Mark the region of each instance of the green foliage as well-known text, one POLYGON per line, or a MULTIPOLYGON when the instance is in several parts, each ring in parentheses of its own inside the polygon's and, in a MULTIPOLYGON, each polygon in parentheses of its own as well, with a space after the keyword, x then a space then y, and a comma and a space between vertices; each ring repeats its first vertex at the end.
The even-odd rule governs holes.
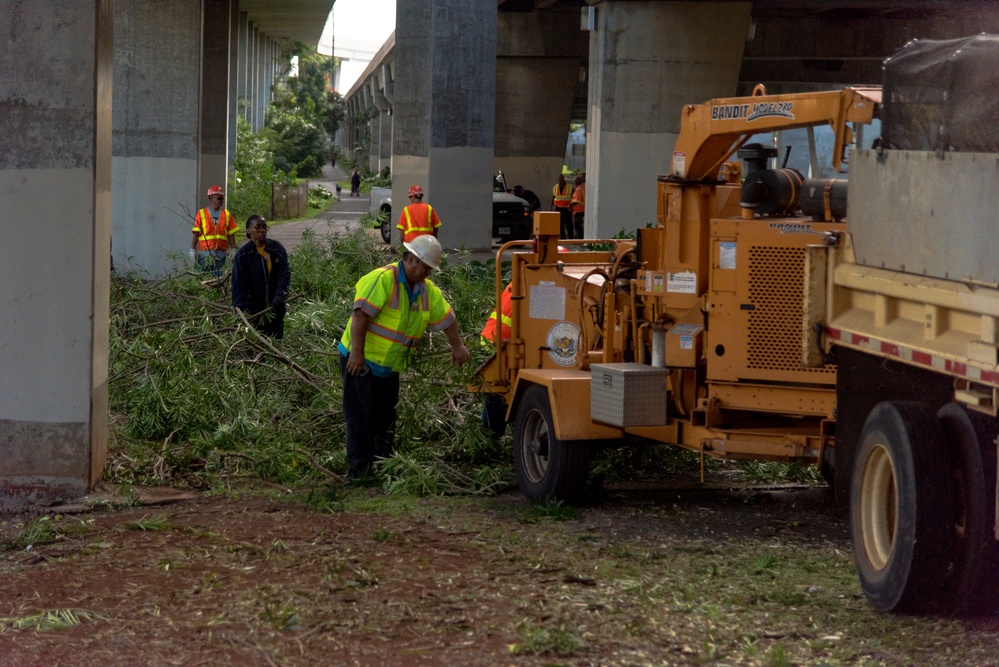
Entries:
POLYGON ((571 623, 564 619, 547 619, 542 622, 523 621, 517 628, 522 640, 522 644, 514 644, 510 646, 510 652, 515 655, 522 653, 568 655, 575 653, 581 646, 581 642, 571 623))
POLYGON ((793 482, 811 484, 819 484, 823 482, 820 470, 817 466, 791 463, 760 461, 743 461, 738 463, 746 477, 754 483, 763 484, 775 484, 793 482))
POLYGON ((275 179, 274 158, 267 146, 267 142, 263 135, 253 133, 248 121, 240 114, 237 118, 237 141, 233 167, 233 173, 227 194, 226 206, 241 224, 252 214, 261 214, 267 216, 271 214, 272 184, 275 179))
POLYGON ((141 519, 124 523, 122 527, 126 530, 130 530, 148 532, 154 532, 170 530, 172 527, 168 519, 163 515, 156 515, 154 516, 143 516, 141 519))
POLYGON ((324 165, 329 162, 333 153, 333 139, 344 118, 344 106, 342 98, 330 86, 333 70, 333 59, 321 55, 299 43, 292 46, 286 56, 298 55, 298 75, 280 79, 273 89, 272 100, 265 113, 265 135, 268 146, 274 156, 274 165, 277 170, 303 178, 320 176, 324 165))
POLYGON ((321 185, 316 185, 310 186, 307 196, 307 208, 324 210, 330 206, 334 197, 333 193, 321 185))
MULTIPOLYGON (((321 239, 309 233, 291 253, 292 292, 283 340, 266 343, 234 317, 227 290, 204 285, 193 275, 171 275, 155 281, 117 279, 112 286, 110 369, 111 427, 107 476, 112 482, 185 484, 204 489, 226 490, 234 479, 252 477, 299 490, 318 511, 335 511, 342 506, 342 496, 321 489, 331 473, 343 474, 345 463, 340 364, 336 345, 350 316, 356 281, 369 270, 399 259, 361 230, 321 239)), ((476 361, 462 367, 452 365, 445 335, 429 333, 414 354, 412 368, 403 375, 396 440, 398 455, 383 464, 382 485, 390 492, 427 494, 487 492, 510 485, 508 451, 488 443, 479 425, 481 403, 463 389, 476 367, 476 361)), ((453 263, 448 257, 434 277, 454 308, 471 344, 493 305, 488 270, 482 265, 453 263)), ((487 355, 472 344, 473 353, 482 361, 487 355)))
POLYGON ((105 620, 104 616, 87 610, 70 608, 64 608, 45 611, 17 618, 0 618, 0 627, 7 626, 15 630, 47 631, 73 628, 83 623, 105 620))

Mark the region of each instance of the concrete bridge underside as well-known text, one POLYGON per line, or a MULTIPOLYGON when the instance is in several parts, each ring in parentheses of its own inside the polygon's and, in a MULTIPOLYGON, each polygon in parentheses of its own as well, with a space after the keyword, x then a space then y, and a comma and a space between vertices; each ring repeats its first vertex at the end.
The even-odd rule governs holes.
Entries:
MULTIPOLYGON (((468 26, 462 0, 436 2, 446 19, 424 13, 427 0, 398 0, 397 23, 403 31, 412 21, 423 21, 428 33, 448 33, 439 20, 481 40, 495 40, 495 60, 490 63, 465 63, 470 80, 494 70, 494 97, 469 103, 460 115, 442 107, 453 103, 431 72, 435 49, 450 49, 444 40, 423 39, 414 53, 412 36, 393 35, 346 97, 348 121, 341 139, 345 152, 363 157, 371 171, 392 170, 394 201, 405 201, 404 192, 412 184, 421 184, 446 223, 441 236, 447 246, 489 247, 488 172, 504 171, 510 185, 518 183, 538 193, 547 208, 553 183, 566 160, 567 139, 571 123, 586 124, 587 237, 602 237, 655 222, 656 175, 666 172, 683 104, 749 93, 760 82, 771 92, 800 92, 856 84, 880 84, 882 60, 913 38, 943 39, 999 30, 999 6, 990 1, 929 0, 889 3, 878 0, 724 0, 679 2, 660 0, 498 0, 495 18, 495 29, 468 26), (398 121, 411 115, 440 130, 452 115, 461 124, 472 118, 494 127, 490 146, 477 145, 474 170, 456 156, 456 151, 413 150, 411 135, 421 129, 398 121), (404 52, 410 74, 430 83, 418 92, 410 85, 403 88, 397 66, 404 52), (454 170, 436 160, 463 165, 454 170), (445 181, 430 175, 447 174, 445 181)), ((445 79, 448 89, 463 89, 461 71, 445 79)))

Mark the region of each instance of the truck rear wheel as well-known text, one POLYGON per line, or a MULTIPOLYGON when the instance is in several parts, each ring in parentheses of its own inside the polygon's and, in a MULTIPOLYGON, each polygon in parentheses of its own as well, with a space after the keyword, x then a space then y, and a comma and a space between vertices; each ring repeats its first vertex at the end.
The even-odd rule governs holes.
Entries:
POLYGON ((947 570, 955 519, 953 483, 949 476, 940 474, 948 466, 941 425, 930 407, 919 402, 881 402, 870 412, 862 431, 850 488, 851 525, 854 556, 862 589, 871 605, 879 611, 915 612, 929 610, 937 604, 942 583, 947 570))
POLYGON ((556 437, 547 388, 538 384, 528 388, 519 402, 515 419, 514 442, 514 462, 519 485, 524 495, 533 502, 555 500, 574 502, 583 497, 588 476, 591 453, 590 443, 583 441, 562 441, 556 437))
POLYGON ((937 414, 942 427, 949 457, 954 489, 955 510, 953 530, 953 544, 941 596, 942 610, 961 615, 991 613, 996 610, 997 574, 999 567, 999 551, 994 537, 996 461, 994 442, 997 430, 995 419, 966 409, 956 404, 947 404, 937 414))

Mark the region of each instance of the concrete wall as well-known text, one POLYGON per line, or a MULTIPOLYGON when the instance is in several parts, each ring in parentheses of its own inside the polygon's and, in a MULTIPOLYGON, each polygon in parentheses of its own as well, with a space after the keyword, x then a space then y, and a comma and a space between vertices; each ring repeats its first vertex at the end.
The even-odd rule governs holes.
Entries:
POLYGON ((111 168, 110 141, 111 127, 112 1, 54 0, 44 3, 8 3, 0 14, 0 32, 7 42, 0 52, 0 184, 6 216, 12 223, 5 226, 4 247, 9 261, 0 263, 0 342, 0 511, 79 496, 100 477, 106 458, 107 422, 107 379, 111 168))
POLYGON ((734 94, 750 18, 750 3, 674 3, 608 0, 595 5, 597 29, 590 33, 589 110, 587 125, 587 192, 585 237, 603 238, 656 223, 656 176, 667 172, 679 128, 680 110, 684 104, 734 94))
POLYGON ((501 12, 498 17, 496 91, 496 120, 494 169, 503 171, 510 187, 520 184, 538 194, 545 208, 550 204, 550 193, 565 160, 566 144, 578 82, 587 67, 588 34, 580 29, 580 17, 577 7, 573 11, 523 12, 501 12))

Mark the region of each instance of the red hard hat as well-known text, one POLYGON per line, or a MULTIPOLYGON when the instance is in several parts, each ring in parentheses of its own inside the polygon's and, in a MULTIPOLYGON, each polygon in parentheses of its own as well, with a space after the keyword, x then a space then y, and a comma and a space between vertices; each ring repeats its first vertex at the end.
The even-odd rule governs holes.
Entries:
POLYGON ((557 250, 559 253, 568 252, 570 251, 564 246, 560 245, 558 245, 557 250))
POLYGON ((407 197, 419 196, 423 196, 423 190, 419 185, 415 185, 410 188, 407 197))
POLYGON ((221 187, 217 185, 213 185, 208 189, 207 194, 208 197, 217 196, 224 196, 224 192, 221 187))

